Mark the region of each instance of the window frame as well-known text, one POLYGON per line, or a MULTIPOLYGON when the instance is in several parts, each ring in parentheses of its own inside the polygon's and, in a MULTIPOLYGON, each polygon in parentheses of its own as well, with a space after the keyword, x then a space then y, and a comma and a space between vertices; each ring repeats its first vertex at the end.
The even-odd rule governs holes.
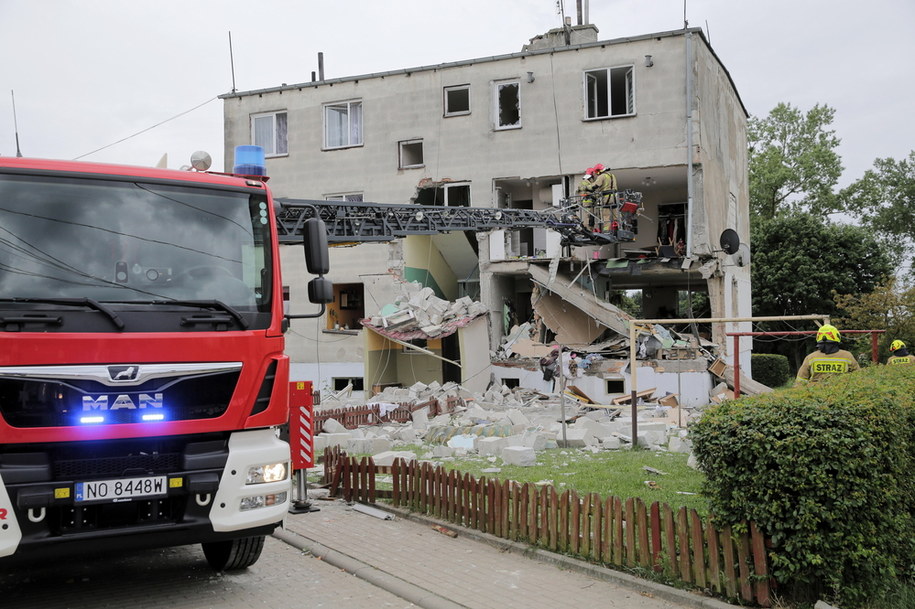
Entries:
POLYGON ((260 145, 264 148, 265 158, 288 156, 288 110, 278 110, 276 111, 255 113, 250 115, 250 138, 253 145, 260 145), (271 131, 272 149, 268 149, 258 142, 257 133, 257 119, 269 118, 271 118, 271 131), (281 114, 284 118, 282 122, 286 125, 281 140, 278 118, 281 114))
POLYGON ((450 182, 437 184, 420 190, 431 190, 440 191, 442 195, 442 202, 421 203, 425 205, 431 205, 443 207, 472 207, 472 182, 468 181, 450 182), (466 189, 467 203, 452 204, 449 195, 449 190, 458 189, 466 189))
POLYGON ((361 98, 333 102, 322 103, 323 140, 323 150, 334 150, 364 146, 364 104, 361 98), (329 145, 328 140, 329 130, 328 111, 332 108, 340 108, 346 106, 347 127, 345 131, 346 135, 346 143, 339 145, 329 145), (359 109, 358 124, 354 125, 354 115, 353 108, 358 106, 359 109), (358 130, 358 142, 352 142, 352 135, 354 128, 358 130))
POLYGON ((403 140, 398 142, 398 169, 415 169, 425 167, 423 140, 422 138, 415 138, 417 139, 403 140), (419 163, 405 164, 405 146, 412 146, 418 144, 420 147, 419 153, 422 158, 419 163))
POLYGON ((470 92, 470 84, 443 86, 443 116, 446 117, 463 116, 470 115, 472 111, 470 92), (467 92, 467 109, 454 111, 449 110, 448 95, 451 92, 461 91, 463 90, 467 92))
POLYGON ((360 192, 348 192, 346 193, 340 193, 325 195, 325 200, 330 201, 353 202, 364 202, 364 193, 360 192))
POLYGON ((493 115, 493 129, 497 131, 504 131, 522 128, 522 110, 521 79, 507 79, 505 80, 493 81, 492 109, 493 115), (517 107, 518 119, 516 123, 501 125, 500 98, 500 93, 503 87, 514 86, 517 91, 517 107))
POLYGON ((584 113, 583 120, 592 121, 636 116, 635 73, 634 63, 621 65, 583 70, 582 74, 583 108, 584 113), (595 115, 591 115, 592 106, 598 103, 599 99, 592 100, 589 75, 603 71, 606 84, 604 93, 606 97, 607 115, 598 115, 599 109, 595 108, 595 115), (624 85, 626 98, 626 112, 613 114, 614 99, 613 94, 614 72, 625 70, 623 77, 625 81, 624 85))

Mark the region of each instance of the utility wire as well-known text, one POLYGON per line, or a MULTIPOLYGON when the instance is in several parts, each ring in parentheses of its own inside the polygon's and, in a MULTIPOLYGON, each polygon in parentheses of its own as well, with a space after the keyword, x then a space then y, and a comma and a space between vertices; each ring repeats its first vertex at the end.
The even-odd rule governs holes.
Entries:
POLYGON ((76 157, 72 160, 78 160, 96 153, 102 150, 106 149, 142 134, 171 121, 176 119, 202 107, 219 98, 217 97, 213 97, 196 106, 151 126, 126 137, 76 157))

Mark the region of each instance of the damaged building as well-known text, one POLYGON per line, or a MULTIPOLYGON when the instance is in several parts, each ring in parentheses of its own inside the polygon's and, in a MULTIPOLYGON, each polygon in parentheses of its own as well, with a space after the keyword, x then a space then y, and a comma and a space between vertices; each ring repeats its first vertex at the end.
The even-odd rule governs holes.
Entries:
MULTIPOLYGON (((335 392, 350 384, 368 396, 392 385, 454 381, 478 390, 492 382, 552 391, 552 383, 544 380, 537 360, 555 344, 567 345, 591 363, 574 384, 598 402, 630 393, 628 328, 633 316, 644 319, 692 317, 702 301, 704 317, 739 318, 750 316, 749 234, 746 111, 727 71, 698 27, 601 41, 596 25, 585 23, 536 36, 515 53, 346 77, 313 76, 308 82, 224 95, 226 160, 237 145, 256 144, 265 147, 270 184, 276 198, 545 211, 559 210, 573 198, 585 169, 602 162, 615 176, 619 187, 642 194, 631 238, 578 246, 547 225, 477 231, 431 231, 383 242, 358 240, 330 251, 335 300, 318 321, 294 321, 286 337, 293 378, 312 380, 317 388, 335 392), (729 229, 740 241, 740 250, 722 246, 721 235, 729 229), (420 312, 435 318, 420 327, 410 316, 420 312), (641 307, 627 313, 621 303, 627 300, 641 307)), ((741 369, 749 371, 749 340, 735 354, 727 332, 750 330, 746 322, 649 327, 640 337, 638 388, 678 395, 684 404, 706 403, 714 378, 707 371, 710 362, 740 357, 741 369)), ((281 247, 284 274, 295 312, 307 310, 306 275, 300 247, 281 247)))

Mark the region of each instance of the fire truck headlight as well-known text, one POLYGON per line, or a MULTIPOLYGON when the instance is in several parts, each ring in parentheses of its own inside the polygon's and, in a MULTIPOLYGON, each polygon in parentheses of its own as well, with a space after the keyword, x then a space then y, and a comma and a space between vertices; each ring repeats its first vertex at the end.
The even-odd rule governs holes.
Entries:
POLYGON ((288 462, 280 462, 275 463, 249 467, 246 479, 246 484, 257 484, 282 481, 287 478, 288 462))

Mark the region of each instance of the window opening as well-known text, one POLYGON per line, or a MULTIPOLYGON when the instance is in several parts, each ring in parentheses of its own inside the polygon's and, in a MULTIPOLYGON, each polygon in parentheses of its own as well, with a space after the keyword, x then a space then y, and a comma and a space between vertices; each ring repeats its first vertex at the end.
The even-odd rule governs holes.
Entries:
POLYGON ((364 391, 364 379, 360 377, 335 377, 332 379, 333 387, 333 391, 338 392, 346 389, 348 385, 352 384, 353 391, 364 391))
POLYGON ((622 379, 606 379, 606 394, 616 394, 625 393, 625 381, 622 379))
POLYGON ((470 207, 470 183, 453 184, 452 183, 426 187, 419 189, 415 203, 422 205, 435 205, 453 207, 470 207))
POLYGON ((344 193, 340 194, 329 195, 325 196, 325 200, 333 201, 356 202, 363 202, 363 193, 344 193))
POLYGON ((516 128, 521 126, 520 105, 520 82, 516 82, 500 83, 496 85, 496 103, 497 125, 498 129, 516 128))
POLYGON ((360 320, 364 318, 364 286, 360 283, 350 283, 348 284, 334 284, 334 301, 327 304, 327 330, 357 330, 361 328, 360 320))
POLYGON ((424 166, 423 148, 423 140, 412 140, 410 141, 403 141, 399 142, 399 169, 414 168, 419 168, 424 166))
POLYGON ((584 73, 586 119, 592 119, 631 115, 635 113, 634 106, 634 73, 632 65, 616 68, 589 70, 584 73))
POLYGON ((469 96, 470 85, 459 85, 461 86, 444 87, 444 116, 448 117, 453 116, 470 114, 470 94, 469 96))
POLYGON ((362 100, 357 100, 324 105, 325 137, 325 148, 328 149, 363 145, 363 123, 362 100))
POLYGON ((273 112, 252 116, 252 144, 263 147, 266 157, 288 154, 287 141, 287 112, 273 112))
POLYGON ((672 249, 663 251, 661 255, 672 256, 680 256, 685 253, 686 241, 686 203, 658 205, 658 230, 657 237, 659 245, 663 248, 668 245, 672 249))

